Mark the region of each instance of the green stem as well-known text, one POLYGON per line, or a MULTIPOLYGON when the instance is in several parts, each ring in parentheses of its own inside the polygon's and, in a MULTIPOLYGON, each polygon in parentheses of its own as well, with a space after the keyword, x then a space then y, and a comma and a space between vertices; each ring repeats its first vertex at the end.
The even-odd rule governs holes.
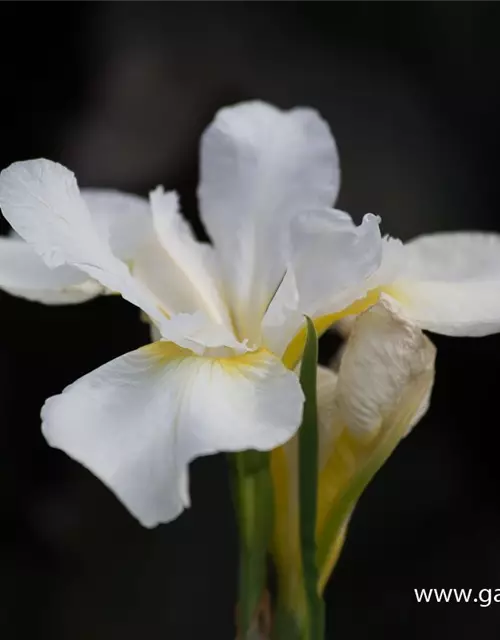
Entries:
POLYGON ((259 604, 265 591, 267 579, 267 555, 272 532, 273 512, 273 502, 272 485, 269 466, 269 456, 268 452, 247 451, 230 454, 233 471, 233 486, 240 541, 238 612, 238 621, 239 639, 246 640, 256 620, 259 604))

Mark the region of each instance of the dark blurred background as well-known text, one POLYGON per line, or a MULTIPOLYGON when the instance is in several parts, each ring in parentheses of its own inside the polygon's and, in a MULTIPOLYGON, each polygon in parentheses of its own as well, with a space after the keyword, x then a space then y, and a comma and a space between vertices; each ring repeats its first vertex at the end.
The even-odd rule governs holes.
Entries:
MULTIPOLYGON (((370 210, 383 216, 384 232, 407 239, 419 233, 443 229, 500 230, 498 160, 500 144, 500 5, 494 2, 350 3, 173 3, 1 3, 0 78, 0 167, 16 160, 42 156, 61 161, 75 171, 82 186, 108 186, 143 194, 159 183, 180 190, 186 215, 196 224, 197 145, 200 134, 220 105, 256 97, 284 106, 314 105, 330 123, 338 142, 344 174, 339 206, 357 217, 370 210)), ((95 367, 146 342, 149 334, 133 307, 112 296, 73 307, 50 308, 0 294, 0 637, 4 640, 34 637, 60 640, 197 639, 234 640, 233 620, 236 579, 236 535, 223 456, 198 460, 192 467, 192 508, 172 524, 149 531, 141 528, 99 481, 60 452, 49 449, 39 433, 39 411, 44 399, 95 367)), ((390 639, 500 638, 500 604, 416 604, 413 587, 500 588, 499 397, 500 337, 455 340, 435 336, 438 348, 437 379, 431 412, 400 447, 363 496, 354 517, 344 552, 327 591, 329 638, 355 640, 367 637, 390 639)), ((323 360, 331 354, 331 340, 323 343, 323 360)))

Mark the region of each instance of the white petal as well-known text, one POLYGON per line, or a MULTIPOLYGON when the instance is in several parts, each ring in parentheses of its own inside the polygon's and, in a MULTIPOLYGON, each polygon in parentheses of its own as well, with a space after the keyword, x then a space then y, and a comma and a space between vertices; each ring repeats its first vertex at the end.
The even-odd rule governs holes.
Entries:
POLYGON ((292 265, 295 273, 301 310, 309 316, 314 317, 339 311, 367 293, 367 279, 379 268, 382 258, 382 241, 379 229, 379 218, 371 214, 365 215, 360 226, 348 226, 338 219, 336 210, 332 210, 304 215, 297 218, 292 225, 293 260, 292 265))
MULTIPOLYGON (((379 268, 366 280, 366 288, 370 291, 380 287, 384 290, 384 285, 391 283, 398 279, 404 268, 405 261, 404 254, 404 246, 400 240, 387 236, 382 239, 382 258, 379 268)), ((347 338, 350 334, 356 320, 356 314, 347 315, 336 322, 335 327, 342 337, 347 338)))
POLYGON ((300 312, 298 290, 294 271, 289 269, 286 273, 284 278, 277 291, 263 319, 262 326, 262 341, 271 351, 277 355, 282 356, 286 349, 289 343, 300 327, 304 322, 304 314, 300 312))
POLYGON ((238 342, 232 331, 223 325, 217 324, 202 311, 191 314, 175 314, 163 328, 169 340, 200 355, 227 356, 236 354, 240 355, 249 351, 246 342, 238 342))
POLYGON ((133 514, 147 527, 176 518, 189 503, 187 492, 187 464, 196 457, 220 451, 233 451, 249 449, 268 450, 280 445, 293 435, 301 420, 303 397, 297 376, 285 369, 278 359, 263 351, 232 359, 200 358, 169 343, 159 342, 121 357, 78 380, 61 394, 47 400, 42 412, 44 434, 51 445, 61 449, 88 468, 111 488, 133 514))
POLYGON ((362 224, 357 227, 347 221, 344 213, 333 210, 323 210, 299 216, 292 222, 292 263, 265 316, 263 326, 265 338, 278 349, 289 343, 302 323, 304 314, 314 318, 335 313, 345 308, 356 300, 365 296, 368 290, 370 276, 377 271, 382 259, 382 241, 379 230, 379 218, 370 214, 364 216, 362 224), (277 332, 280 338, 278 343, 274 337, 277 332), (283 327, 276 330, 281 320, 283 327))
POLYGON ((74 174, 61 165, 44 159, 15 163, 0 173, 0 205, 5 216, 15 231, 34 247, 50 268, 68 265, 77 267, 112 291, 120 292, 126 299, 140 307, 159 324, 165 322, 165 316, 160 309, 157 301, 143 285, 133 279, 126 265, 113 255, 107 238, 101 235, 80 194, 74 174))
POLYGON ((135 195, 108 189, 93 189, 85 188, 80 192, 96 225, 103 237, 108 237, 110 246, 114 255, 124 261, 130 261, 134 259, 138 251, 150 238, 153 232, 151 212, 148 200, 135 195))
POLYGON ((252 328, 258 325, 285 271, 285 237, 289 221, 298 213, 313 208, 333 205, 339 186, 339 167, 336 147, 327 124, 312 109, 296 109, 285 113, 263 102, 248 102, 221 110, 203 135, 201 150, 201 179, 199 193, 202 218, 220 255, 230 302, 240 334, 251 338, 252 328))
POLYGON ((429 390, 416 414, 420 419, 428 405, 434 370, 435 348, 427 337, 412 323, 397 314, 396 309, 386 296, 382 294, 380 302, 359 316, 343 354, 339 370, 336 392, 339 415, 351 432, 361 437, 371 438, 378 433, 383 421, 394 409, 411 383, 423 375, 429 376, 429 390))
POLYGON ((407 314, 422 328, 452 336, 482 336, 500 331, 500 234, 457 232, 453 233, 438 233, 417 238, 404 246, 406 263, 404 272, 389 290, 403 305, 407 314))
POLYGON ((392 282, 400 276, 405 267, 406 262, 405 253, 405 248, 403 244, 400 240, 386 235, 382 240, 382 253, 380 265, 376 272, 369 278, 367 285, 370 290, 384 285, 389 282, 392 282))
POLYGON ((187 221, 183 219, 178 210, 178 195, 174 192, 164 193, 162 186, 150 194, 154 225, 158 240, 145 247, 138 255, 133 272, 154 291, 163 302, 163 306, 171 313, 188 312, 203 310, 217 323, 231 328, 228 312, 219 290, 214 251, 210 245, 198 242, 193 235, 187 221))
POLYGON ((0 288, 13 295, 48 304, 68 304, 84 302, 100 294, 103 290, 102 286, 77 269, 65 266, 50 269, 36 253, 33 248, 21 239, 14 237, 0 237, 0 288))

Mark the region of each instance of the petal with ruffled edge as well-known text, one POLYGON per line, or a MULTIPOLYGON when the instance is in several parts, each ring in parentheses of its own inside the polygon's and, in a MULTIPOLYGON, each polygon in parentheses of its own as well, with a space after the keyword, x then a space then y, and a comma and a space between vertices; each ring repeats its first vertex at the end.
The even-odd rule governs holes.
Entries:
POLYGON ((491 233, 467 232, 452 232, 427 235, 416 238, 404 246, 405 267, 399 278, 387 288, 388 292, 402 304, 406 312, 421 328, 451 336, 481 336, 500 332, 500 235, 491 233))
POLYGON ((124 298, 143 309, 161 327, 167 320, 158 300, 139 282, 132 277, 127 266, 112 253, 109 240, 96 225, 80 193, 74 174, 61 165, 45 159, 14 163, 0 173, 0 204, 4 215, 16 232, 28 242, 43 259, 46 265, 51 268, 67 265, 81 269, 108 289, 122 294, 124 298))
MULTIPOLYGON (((381 264, 383 243, 380 234, 378 217, 371 214, 364 216, 362 224, 356 227, 344 212, 333 210, 322 210, 299 216, 291 224, 292 255, 290 267, 264 318, 263 331, 266 341, 276 353, 282 354, 286 346, 298 353, 291 359, 293 364, 300 355, 300 347, 289 344, 303 323, 304 314, 313 318, 317 330, 320 334, 337 319, 337 314, 343 311, 350 314, 349 306, 366 296, 369 290, 369 280, 381 264)), ((367 308, 375 300, 367 299, 365 304, 357 305, 357 313, 367 308)))
POLYGON ((338 212, 332 210, 304 215, 297 218, 292 225, 292 241, 293 249, 292 266, 296 278, 301 310, 308 315, 315 317, 339 311, 367 293, 367 279, 379 268, 382 258, 382 241, 379 228, 380 219, 372 214, 365 215, 360 226, 348 226, 343 221, 343 215, 339 221, 338 212))
POLYGON ((328 126, 314 110, 301 108, 285 112, 263 102, 249 102, 220 110, 203 135, 201 149, 201 177, 199 191, 201 216, 220 256, 228 299, 239 335, 253 340, 268 305, 285 273, 287 225, 296 214, 311 209, 332 205, 337 195, 340 181, 337 151, 328 126))
POLYGON ((62 450, 84 465, 103 481, 144 525, 150 527, 176 518, 189 503, 187 465, 196 457, 222 451, 235 451, 248 449, 269 450, 288 440, 298 428, 301 418, 303 396, 297 376, 285 369, 279 360, 266 351, 253 352, 239 357, 219 359, 200 357, 171 343, 158 342, 118 358, 77 381, 60 394, 49 399, 42 410, 43 433, 51 445, 62 450))

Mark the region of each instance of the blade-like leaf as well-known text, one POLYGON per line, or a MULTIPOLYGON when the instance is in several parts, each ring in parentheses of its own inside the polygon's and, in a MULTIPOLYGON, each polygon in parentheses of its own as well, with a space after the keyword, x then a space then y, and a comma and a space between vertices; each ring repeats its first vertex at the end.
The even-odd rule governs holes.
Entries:
POLYGON ((302 423, 299 432, 299 486, 300 540, 304 587, 307 605, 307 640, 324 640, 324 609, 322 600, 318 592, 318 569, 316 561, 316 523, 317 501, 318 463, 317 388, 316 383, 318 351, 318 339, 313 322, 307 317, 307 337, 300 372, 300 381, 305 397, 302 423))

